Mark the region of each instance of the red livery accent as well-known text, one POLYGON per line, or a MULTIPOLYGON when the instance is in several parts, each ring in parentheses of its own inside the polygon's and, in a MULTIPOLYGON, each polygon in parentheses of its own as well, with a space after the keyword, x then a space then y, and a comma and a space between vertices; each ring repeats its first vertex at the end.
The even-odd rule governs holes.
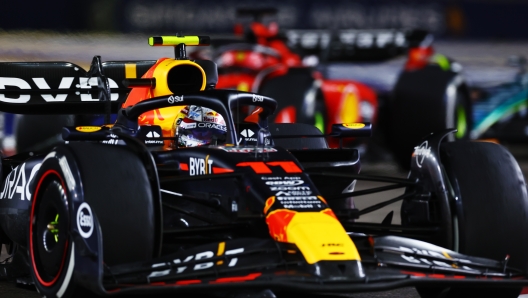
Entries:
POLYGON ((297 212, 285 209, 281 209, 279 210, 275 210, 268 214, 266 218, 266 222, 268 225, 271 237, 277 241, 284 242, 288 242, 286 231, 286 228, 297 212))
POLYGON ((244 167, 248 166, 252 168, 255 173, 260 174, 270 174, 272 173, 271 169, 262 162, 241 162, 243 163, 238 163, 237 166, 244 167))
POLYGON ((203 282, 200 280, 182 280, 184 281, 180 281, 176 282, 176 285, 183 285, 198 284, 203 282))
POLYGON ((267 166, 279 166, 287 173, 302 173, 302 170, 292 161, 279 161, 277 162, 266 162, 268 163, 260 162, 246 162, 238 163, 237 166, 244 167, 248 166, 252 168, 257 174, 271 174, 272 170, 267 166))
POLYGON ((235 170, 225 168, 213 167, 212 170, 213 170, 213 174, 215 174, 230 173, 234 171, 235 170))
POLYGON ((302 170, 292 161, 282 161, 278 162, 270 162, 266 163, 267 165, 274 166, 278 166, 282 167, 285 172, 290 173, 302 173, 302 170))
POLYGON ((245 276, 233 277, 224 278, 220 278, 214 281, 211 281, 208 283, 213 284, 222 283, 237 282, 241 282, 253 280, 257 278, 263 274, 261 273, 253 273, 245 276))

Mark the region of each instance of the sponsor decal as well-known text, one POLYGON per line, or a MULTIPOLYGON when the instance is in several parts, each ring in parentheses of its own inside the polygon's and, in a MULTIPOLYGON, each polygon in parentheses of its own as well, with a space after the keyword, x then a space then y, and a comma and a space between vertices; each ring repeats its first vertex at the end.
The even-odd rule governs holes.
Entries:
MULTIPOLYGON (((252 142, 256 143, 257 141, 257 139, 255 138, 245 138, 244 141, 248 142, 252 142)), ((242 139, 237 143, 240 144, 242 139)), ((269 145, 269 143, 264 144, 267 145, 269 145)))
POLYGON ((116 139, 112 139, 114 138, 107 140, 100 141, 102 142, 100 143, 112 145, 117 145, 121 143, 120 140, 116 139))
POLYGON ((360 129, 366 126, 365 125, 364 123, 343 123, 345 124, 341 124, 345 127, 351 129, 360 129))
MULTIPOLYGON (((75 89, 90 89, 94 87, 98 88, 99 82, 99 77, 62 77, 57 89, 63 89, 67 90, 72 88, 75 79, 79 79, 78 84, 75 84, 75 89)), ((26 81, 20 78, 8 77, 0 77, 0 89, 6 89, 6 86, 16 87, 23 90, 32 90, 31 85, 26 81)), ((27 94, 21 94, 16 98, 8 97, 4 94, 0 94, 0 101, 10 103, 26 103, 31 99, 31 95, 27 94)), ((54 96, 51 94, 39 94, 45 102, 61 102, 65 101, 69 94, 58 94, 54 96)), ((41 78, 31 78, 36 87, 41 90, 51 89, 55 89, 56 86, 50 87, 45 78, 39 77, 41 78)), ((81 101, 99 101, 99 97, 93 99, 91 94, 81 94, 79 92, 75 93, 80 96, 81 101)), ((117 83, 108 77, 110 88, 118 88, 117 83)), ((116 101, 119 97, 119 93, 111 93, 111 101, 116 101)))
POLYGON ((29 188, 30 184, 41 165, 41 163, 37 163, 33 167, 29 173, 29 179, 26 178, 26 163, 23 163, 15 168, 14 170, 9 173, 5 180, 3 189, 0 195, 0 199, 15 199, 26 200, 30 201, 32 195, 29 188))
MULTIPOLYGON (((298 187, 291 189, 286 190, 288 191, 280 190, 274 195, 279 196, 310 196, 312 193, 311 189, 307 186, 302 186, 304 187, 298 187)), ((271 188, 275 188, 274 192, 275 191, 277 191, 276 189, 277 187, 270 187, 271 188)), ((279 187, 277 188, 285 188, 283 187, 279 187)))
POLYGON ((428 141, 424 141, 420 146, 414 147, 414 151, 413 155, 415 155, 416 162, 417 166, 421 168, 425 157, 429 157, 431 154, 431 149, 429 145, 428 147, 428 141))
POLYGON ((233 200, 231 203, 231 212, 238 212, 238 205, 237 201, 233 200))
POLYGON ((170 96, 169 96, 167 100, 169 104, 180 103, 178 102, 183 102, 183 95, 179 96, 172 95, 170 96))
POLYGON ((254 134, 254 132, 252 130, 248 129, 244 129, 240 134, 245 137, 248 138, 248 137, 252 137, 254 134))
POLYGON ((279 181, 266 181, 265 184, 267 185, 271 185, 278 186, 276 185, 285 186, 283 185, 290 186, 296 186, 304 184, 304 181, 302 180, 283 180, 279 181))
MULTIPOLYGON (((445 252, 439 253, 441 252, 414 248, 410 248, 401 246, 398 248, 406 254, 401 254, 401 257, 405 260, 411 263, 420 264, 425 264, 431 266, 435 265, 440 267, 453 268, 452 264, 437 260, 432 260, 424 258, 420 258, 419 255, 430 256, 436 258, 445 259, 450 262, 451 257, 445 252), (413 255, 407 255, 411 253, 413 255)), ((456 259, 462 263, 470 264, 471 262, 470 260, 456 259)), ((467 266, 462 266, 459 268, 473 271, 476 270, 467 266)))
POLYGON ((226 132, 227 130, 225 125, 222 125, 214 123, 208 123, 200 122, 202 123, 197 123, 197 126, 200 128, 209 128, 220 130, 226 132))
POLYGON ((261 180, 282 180, 282 177, 275 177, 263 176, 262 175, 261 180))
POLYGON ((192 129, 196 128, 196 122, 189 123, 185 121, 184 121, 179 124, 181 128, 186 129, 192 129))
MULTIPOLYGON (((212 268, 215 264, 214 260, 208 262, 205 260, 215 257, 215 253, 212 251, 205 251, 196 254, 190 255, 184 258, 175 259, 171 262, 167 262, 154 264, 152 266, 153 269, 159 267, 169 267, 170 269, 159 271, 154 271, 147 277, 149 278, 166 276, 172 273, 176 274, 180 274, 189 271, 194 271, 207 269, 212 268), (191 261, 194 265, 185 265, 191 261)), ((244 252, 244 248, 239 248, 228 250, 222 252, 220 248, 224 248, 226 243, 220 243, 218 251, 223 253, 219 253, 219 255, 225 254, 227 256, 231 256, 242 253, 244 252)), ((238 258, 236 257, 232 257, 227 264, 228 267, 233 267, 237 264, 238 258)), ((217 262, 216 265, 223 265, 223 262, 217 262)))
MULTIPOLYGON (((253 137, 255 134, 252 130, 248 129, 245 129, 239 133, 244 137, 242 139, 242 137, 237 141, 237 145, 239 145, 242 141, 243 140, 246 142, 251 142, 255 143, 257 142, 257 138, 253 137)), ((268 142, 264 145, 269 145, 269 139, 268 142)))
POLYGON ((267 176, 263 176, 262 175, 261 180, 302 180, 302 178, 298 176, 287 176, 283 177, 267 176))
POLYGON ((253 93, 253 97, 252 101, 255 102, 262 102, 264 101, 264 97, 260 95, 254 94, 253 93))
POLYGON ((101 127, 97 126, 79 126, 75 128, 77 129, 76 130, 80 132, 88 132, 86 133, 98 131, 102 129, 101 127))
POLYGON ((284 208, 291 209, 309 209, 320 208, 324 207, 323 202, 319 200, 317 196, 277 196, 277 199, 280 201, 284 208))
POLYGON ((79 207, 78 209, 76 219, 77 217, 77 227, 81 236, 84 238, 88 238, 92 235, 94 227, 93 218, 93 214, 91 209, 89 205, 85 202, 83 202, 79 207))
POLYGON ((265 148, 257 147, 259 148, 251 147, 224 147, 223 150, 227 152, 234 153, 255 153, 253 152, 262 153, 271 153, 276 152, 278 151, 274 148, 265 148))
POLYGON ((220 120, 213 116, 203 116, 203 121, 205 122, 218 123, 219 121, 220 120))
POLYGON ((324 243, 323 242, 322 247, 342 247, 345 245, 342 243, 324 243))
POLYGON ((162 137, 161 132, 162 131, 150 130, 145 134, 145 138, 144 143, 147 145, 154 145, 152 146, 163 145, 164 143, 164 141, 158 138, 162 137))
POLYGON ((146 136, 148 138, 156 138, 160 137, 160 134, 155 131, 151 131, 147 133, 146 136))
POLYGON ((190 176, 201 175, 211 174, 213 173, 212 168, 214 161, 211 159, 209 159, 209 155, 207 155, 206 158, 196 158, 190 157, 189 162, 189 174, 190 176))

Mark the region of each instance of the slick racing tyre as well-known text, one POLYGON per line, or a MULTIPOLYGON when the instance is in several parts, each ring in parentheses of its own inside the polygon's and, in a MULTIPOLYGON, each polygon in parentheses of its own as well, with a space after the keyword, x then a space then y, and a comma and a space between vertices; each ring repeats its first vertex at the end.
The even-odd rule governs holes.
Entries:
POLYGON ((431 133, 450 128, 455 128, 459 131, 447 137, 449 141, 469 139, 472 125, 472 106, 464 85, 456 85, 457 74, 441 70, 435 66, 428 66, 422 70, 403 72, 395 87, 390 105, 389 125, 387 130, 390 149, 396 162, 406 170, 410 169, 410 163, 412 152, 422 139, 431 133))
MULTIPOLYGON (((441 145, 441 160, 457 198, 453 205, 455 236, 455 249, 464 254, 488 258, 496 260, 504 260, 507 254, 511 257, 507 264, 510 267, 519 269, 526 273, 528 268, 528 238, 523 235, 528 235, 528 199, 525 181, 522 173, 515 159, 503 146, 492 143, 460 141, 445 143, 441 145)), ((433 289, 418 288, 421 297, 518 297, 521 289, 514 289, 503 288, 499 289, 487 288, 474 289, 456 288, 431 290, 433 289)))
POLYGON ((64 174, 51 168, 41 174, 35 189, 30 216, 29 241, 30 271, 37 290, 44 297, 72 297, 76 289, 73 283, 74 257, 74 243, 69 232, 72 221, 69 208, 71 200, 67 191, 64 174))
POLYGON ((277 123, 301 123, 314 125, 324 133, 326 122, 326 111, 323 94, 317 82, 313 77, 310 69, 304 68, 290 68, 287 74, 266 80, 261 85, 258 93, 276 99, 278 103, 278 109, 274 119, 270 119, 271 122, 281 121, 277 123))
POLYGON ((143 164, 136 154, 124 146, 107 145, 96 143, 72 143, 57 147, 47 155, 35 176, 30 216, 29 247, 30 271, 36 287, 40 294, 48 298, 71 297, 82 297, 87 291, 75 283, 80 281, 75 277, 76 271, 84 270, 75 266, 75 250, 81 247, 83 235, 74 236, 73 225, 80 225, 73 206, 89 206, 92 214, 92 233, 98 232, 94 220, 96 219, 102 233, 104 263, 109 266, 137 261, 148 261, 156 254, 154 250, 156 238, 155 226, 156 218, 151 186, 143 164), (80 196, 84 198, 82 203, 78 202, 80 196))

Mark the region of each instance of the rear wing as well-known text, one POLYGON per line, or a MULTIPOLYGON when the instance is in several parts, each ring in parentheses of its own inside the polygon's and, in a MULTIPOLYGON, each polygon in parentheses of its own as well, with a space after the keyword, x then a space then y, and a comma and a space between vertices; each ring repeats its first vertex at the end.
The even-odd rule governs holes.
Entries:
POLYGON ((425 31, 418 30, 383 29, 361 30, 348 29, 346 30, 287 30, 283 33, 290 47, 303 56, 314 55, 319 57, 321 61, 325 62, 338 61, 381 61, 397 57, 406 53, 408 48, 420 46, 424 43, 430 44, 432 41, 432 35, 425 31))
POLYGON ((0 111, 18 114, 106 114, 110 112, 115 113, 124 101, 131 89, 127 88, 123 85, 123 80, 127 78, 140 78, 156 61, 152 60, 136 61, 114 61, 100 62, 100 56, 95 56, 89 71, 75 64, 67 62, 6 62, 0 63, 0 111))

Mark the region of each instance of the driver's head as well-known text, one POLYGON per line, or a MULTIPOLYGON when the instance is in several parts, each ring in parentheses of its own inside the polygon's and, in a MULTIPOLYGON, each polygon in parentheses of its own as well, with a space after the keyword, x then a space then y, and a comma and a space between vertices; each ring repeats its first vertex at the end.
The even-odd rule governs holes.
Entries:
POLYGON ((226 135, 227 133, 226 124, 222 115, 208 108, 192 105, 183 108, 177 118, 174 124, 174 131, 176 139, 176 147, 191 147, 207 145, 217 145, 225 143, 226 135))

